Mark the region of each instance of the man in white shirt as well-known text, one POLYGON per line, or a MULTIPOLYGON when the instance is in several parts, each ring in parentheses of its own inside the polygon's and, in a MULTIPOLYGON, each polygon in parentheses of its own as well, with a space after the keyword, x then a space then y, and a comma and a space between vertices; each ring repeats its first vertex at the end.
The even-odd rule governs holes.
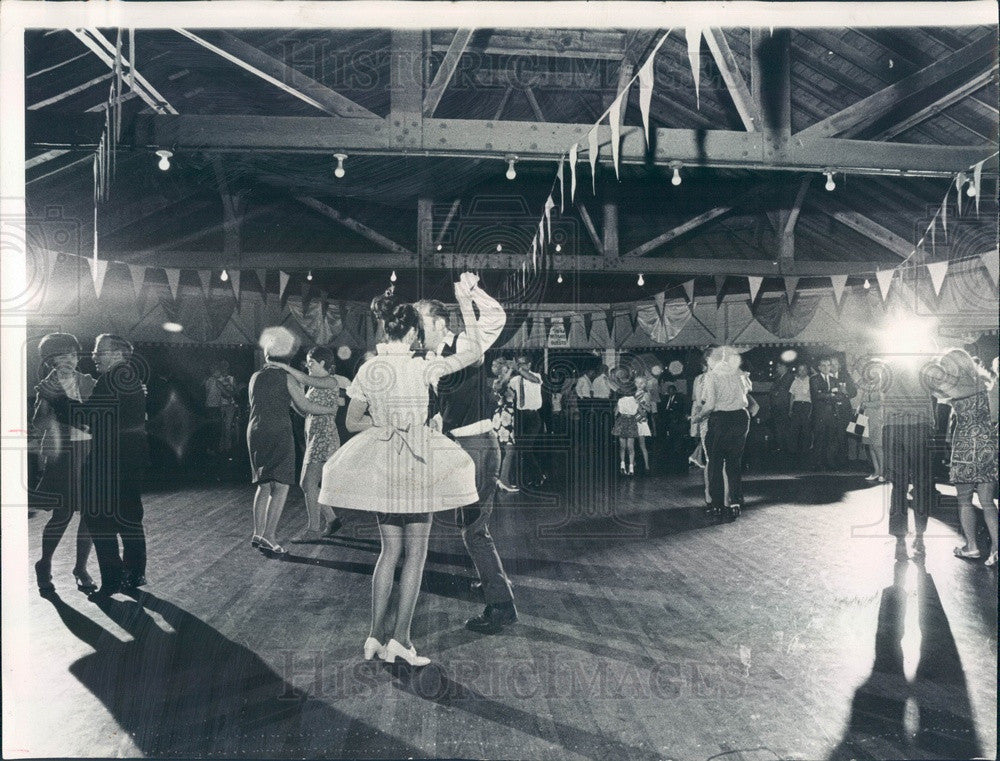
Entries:
POLYGON ((592 387, 592 382, 595 377, 597 372, 596 368, 589 368, 580 376, 576 383, 575 387, 577 398, 586 399, 592 398, 593 394, 592 387))
POLYGON ((804 363, 798 366, 795 371, 795 376, 789 387, 790 402, 789 427, 787 442, 789 453, 803 459, 809 451, 811 442, 812 399, 809 366, 804 363))
POLYGON ((602 364, 597 375, 592 382, 592 398, 611 399, 612 389, 608 376, 608 367, 602 364))
POLYGON ((510 387, 515 391, 515 447, 520 456, 521 467, 519 484, 541 485, 548 478, 533 450, 542 428, 539 411, 542 406, 542 378, 532 371, 530 357, 523 355, 516 358, 516 375, 510 380, 510 387))

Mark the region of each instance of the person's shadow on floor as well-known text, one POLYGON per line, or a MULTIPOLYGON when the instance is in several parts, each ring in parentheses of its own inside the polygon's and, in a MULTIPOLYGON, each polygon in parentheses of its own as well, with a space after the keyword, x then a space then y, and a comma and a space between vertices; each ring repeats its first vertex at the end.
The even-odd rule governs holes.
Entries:
MULTIPOLYGON (((72 664, 69 671, 99 698, 144 755, 155 757, 308 757, 343 758, 427 757, 418 748, 330 707, 315 695, 307 695, 279 675, 253 651, 229 639, 204 622, 167 601, 150 594, 140 594, 136 600, 105 599, 99 603, 100 609, 134 638, 126 643, 54 595, 48 597, 70 632, 96 650, 72 664), (173 632, 165 631, 147 611, 158 613, 173 632)), ((366 663, 335 681, 328 676, 326 692, 374 686, 375 672, 366 663)), ((296 667, 297 680, 315 690, 315 662, 309 653, 300 653, 296 667)))
POLYGON ((875 659, 870 676, 855 692, 844 738, 831 754, 828 761, 845 761, 849 759, 922 758, 970 759, 981 756, 981 747, 973 720, 967 684, 957 647, 933 579, 921 563, 916 566, 916 600, 921 641, 917 669, 912 683, 905 676, 902 643, 904 637, 907 597, 905 586, 907 561, 896 562, 894 584, 884 589, 881 598, 875 642, 875 659), (904 722, 908 700, 915 705, 917 717, 914 737, 910 738, 904 722))

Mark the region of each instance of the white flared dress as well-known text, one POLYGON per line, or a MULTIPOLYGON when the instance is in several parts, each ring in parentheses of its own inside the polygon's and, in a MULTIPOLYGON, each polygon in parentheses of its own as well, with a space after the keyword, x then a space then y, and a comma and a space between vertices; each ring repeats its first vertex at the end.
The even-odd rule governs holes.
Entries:
POLYGON ((331 456, 323 468, 319 502, 334 507, 395 514, 429 513, 469 505, 477 502, 474 461, 455 442, 427 426, 429 387, 441 370, 441 363, 417 357, 401 345, 378 344, 376 357, 363 364, 347 391, 349 397, 367 402, 374 425, 351 439, 331 456))

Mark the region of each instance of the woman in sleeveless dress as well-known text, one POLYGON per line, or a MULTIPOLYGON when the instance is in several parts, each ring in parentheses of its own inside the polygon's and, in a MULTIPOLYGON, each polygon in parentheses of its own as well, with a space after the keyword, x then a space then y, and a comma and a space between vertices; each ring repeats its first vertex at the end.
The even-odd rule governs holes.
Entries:
POLYGON ((992 379, 987 372, 979 367, 968 353, 961 349, 951 349, 941 356, 937 363, 937 391, 943 395, 952 408, 950 421, 952 446, 949 476, 956 488, 960 520, 966 544, 953 550, 957 558, 976 559, 981 557, 976 535, 976 521, 972 494, 977 492, 993 548, 985 564, 992 566, 997 565, 998 537, 998 514, 994 501, 997 491, 998 446, 997 435, 997 411, 990 401, 990 390, 992 379))
POLYGON ((418 655, 410 639, 410 628, 423 572, 433 513, 469 505, 478 501, 474 463, 458 444, 426 425, 430 386, 443 376, 478 362, 487 347, 481 345, 470 284, 476 282, 476 276, 466 272, 454 289, 465 323, 470 346, 450 357, 429 359, 412 355, 421 319, 412 304, 397 304, 390 291, 373 302, 373 310, 382 324, 387 341, 378 345, 376 356, 361 366, 348 391, 347 429, 361 432, 337 450, 324 466, 319 500, 327 505, 375 513, 381 537, 381 552, 373 572, 371 628, 363 647, 365 660, 377 656, 390 663, 399 658, 414 666, 425 666, 431 660, 418 655), (385 626, 396 566, 404 551, 398 606, 392 635, 385 626))
MULTIPOLYGON (((35 565, 38 588, 42 594, 49 594, 56 590, 51 580, 51 563, 56 549, 74 513, 80 508, 82 467, 90 449, 91 435, 74 413, 74 408, 89 398, 96 384, 92 376, 76 371, 80 346, 73 334, 53 333, 42 337, 38 349, 43 371, 49 371, 36 388, 35 405, 29 429, 29 441, 42 460, 42 475, 32 494, 31 506, 40 509, 52 509, 52 515, 42 531, 42 555, 35 565)), ((78 590, 88 594, 98 589, 86 567, 93 541, 85 523, 81 518, 77 531, 76 542, 76 560, 73 571, 78 590)))
POLYGON ((274 359, 265 348, 265 366, 251 377, 249 387, 250 412, 247 433, 247 439, 253 485, 257 486, 253 507, 253 534, 251 544, 269 557, 282 557, 288 552, 276 542, 276 530, 287 498, 289 487, 296 482, 295 467, 295 447, 289 408, 293 407, 301 414, 334 414, 337 409, 318 404, 308 399, 300 384, 274 364, 274 359))

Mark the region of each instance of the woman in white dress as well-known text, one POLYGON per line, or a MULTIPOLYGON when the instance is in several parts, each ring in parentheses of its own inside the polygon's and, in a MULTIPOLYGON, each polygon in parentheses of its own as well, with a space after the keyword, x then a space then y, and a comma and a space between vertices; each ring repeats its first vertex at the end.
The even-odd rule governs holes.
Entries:
MULTIPOLYGON (((376 513, 383 547, 373 572, 371 629, 363 648, 366 661, 377 655, 391 664, 398 657, 415 666, 427 665, 429 658, 418 656, 410 639, 410 628, 424 568, 433 513, 474 504, 478 499, 473 461, 455 442, 426 425, 430 387, 443 376, 478 362, 488 347, 482 344, 473 307, 475 275, 466 272, 455 286, 455 293, 465 324, 468 344, 453 356, 431 359, 413 356, 411 348, 417 337, 421 319, 412 305, 395 303, 391 293, 372 302, 373 311, 383 324, 387 341, 377 346, 377 355, 361 366, 347 393, 349 397, 346 425, 350 431, 362 431, 333 454, 324 467, 319 501, 327 505, 376 513), (385 645, 385 623, 397 562, 405 549, 395 627, 385 645)), ((476 303, 480 311, 495 307, 476 303)))

